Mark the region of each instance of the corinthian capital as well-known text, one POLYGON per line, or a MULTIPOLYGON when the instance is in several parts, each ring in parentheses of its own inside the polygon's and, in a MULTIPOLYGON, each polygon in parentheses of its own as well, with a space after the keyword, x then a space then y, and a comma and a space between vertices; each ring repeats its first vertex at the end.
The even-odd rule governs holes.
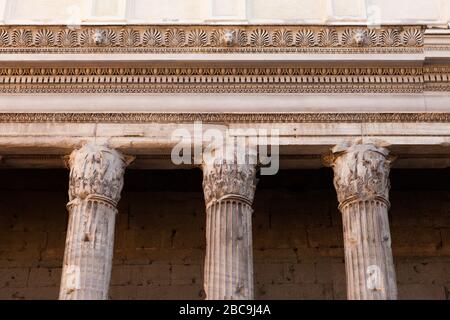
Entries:
POLYGON ((327 160, 327 164, 333 168, 334 172, 334 183, 338 197, 341 206, 347 202, 376 199, 379 199, 389 203, 389 194, 390 184, 389 179, 390 165, 393 159, 389 155, 389 151, 385 148, 372 143, 367 143, 363 144, 358 142, 349 146, 337 146, 332 149, 332 154, 327 160))
POLYGON ((239 198, 251 205, 253 201, 257 182, 256 175, 256 156, 253 154, 248 154, 244 157, 238 157, 237 151, 233 153, 234 156, 230 157, 221 152, 219 156, 211 158, 209 161, 204 162, 203 167, 203 185, 205 201, 207 207, 212 203, 228 197, 234 197, 239 198), (239 161, 240 158, 244 159, 244 161, 239 161))
POLYGON ((81 200, 91 197, 104 198, 102 199, 114 205, 120 200, 120 196, 123 185, 124 171, 129 162, 127 158, 119 152, 103 145, 98 145, 94 143, 89 143, 71 153, 68 162, 70 168, 69 191, 69 197, 71 202, 78 199, 81 200))

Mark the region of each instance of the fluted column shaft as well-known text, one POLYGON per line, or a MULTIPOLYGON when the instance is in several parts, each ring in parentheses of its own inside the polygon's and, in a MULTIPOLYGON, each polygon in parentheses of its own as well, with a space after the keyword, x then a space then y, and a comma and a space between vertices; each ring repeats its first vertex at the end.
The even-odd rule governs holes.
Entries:
POLYGON ((107 300, 111 273, 114 239, 115 219, 117 212, 116 205, 120 199, 120 195, 123 185, 123 177, 127 162, 124 156, 118 152, 107 147, 94 144, 87 144, 71 154, 68 163, 70 167, 69 196, 70 201, 67 206, 69 213, 69 218, 59 299, 64 300, 107 300))
POLYGON ((212 163, 203 165, 204 179, 203 183, 206 205, 206 255, 204 277, 204 287, 207 300, 250 300, 254 298, 253 277, 252 214, 252 204, 256 185, 255 166, 250 164, 230 164, 221 159, 217 159, 212 163))
POLYGON ((371 144, 355 144, 347 147, 334 147, 333 152, 332 166, 335 174, 334 182, 340 204, 339 208, 342 214, 347 285, 347 294, 349 300, 392 300, 397 299, 397 288, 395 270, 392 253, 388 214, 389 206, 389 173, 391 160, 387 149, 371 144))

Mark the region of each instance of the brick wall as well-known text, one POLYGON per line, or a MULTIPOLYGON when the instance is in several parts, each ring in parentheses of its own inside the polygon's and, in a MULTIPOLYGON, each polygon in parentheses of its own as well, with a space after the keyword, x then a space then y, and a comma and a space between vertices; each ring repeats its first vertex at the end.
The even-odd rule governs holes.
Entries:
MULTIPOLYGON (((110 294, 112 299, 200 299, 204 297, 202 290, 202 276, 205 245, 204 234, 204 206, 201 187, 201 173, 197 171, 130 171, 126 175, 126 186, 120 203, 116 231, 115 257, 110 294)), ((330 169, 310 171, 283 171, 276 177, 261 177, 255 201, 254 226, 255 294, 258 299, 345 299, 346 295, 341 224, 330 169)), ((66 210, 68 173, 63 170, 2 170, 0 174, 0 299, 56 299, 58 294, 67 220, 66 210)), ((450 170, 393 170, 391 177, 393 188, 391 193, 392 207, 390 214, 394 256, 396 264, 400 298, 448 299, 450 295, 450 209, 450 170)))

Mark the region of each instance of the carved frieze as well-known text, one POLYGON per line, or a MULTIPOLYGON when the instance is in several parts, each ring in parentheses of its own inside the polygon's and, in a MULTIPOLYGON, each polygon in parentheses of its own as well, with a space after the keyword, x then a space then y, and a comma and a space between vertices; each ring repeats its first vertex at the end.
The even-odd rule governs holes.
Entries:
POLYGON ((76 28, 69 28, 65 26, 5 26, 0 29, 0 52, 104 52, 155 52, 162 53, 185 52, 321 52, 337 52, 345 48, 355 52, 375 51, 380 52, 403 52, 407 49, 421 48, 423 44, 424 29, 420 26, 385 26, 378 28, 370 28, 359 26, 339 26, 335 27, 321 26, 276 26, 270 25, 248 26, 207 26, 201 25, 179 26, 157 26, 132 25, 128 26, 83 26, 76 28))

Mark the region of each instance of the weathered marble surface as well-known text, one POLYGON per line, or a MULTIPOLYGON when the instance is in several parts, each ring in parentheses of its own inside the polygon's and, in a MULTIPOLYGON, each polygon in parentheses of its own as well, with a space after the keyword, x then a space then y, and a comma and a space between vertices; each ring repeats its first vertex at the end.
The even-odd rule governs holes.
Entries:
POLYGON ((206 253, 204 277, 204 287, 207 300, 251 300, 254 296, 252 226, 252 204, 256 187, 256 168, 254 164, 248 163, 236 163, 233 159, 215 158, 211 162, 203 164, 203 184, 206 207, 206 253))
POLYGON ((69 191, 69 197, 70 201, 67 206, 69 213, 69 219, 59 299, 64 300, 107 300, 111 273, 114 239, 116 208, 123 185, 123 178, 127 160, 122 154, 105 146, 89 143, 77 150, 73 151, 68 160, 68 164, 70 168, 69 191))
POLYGON ((342 214, 343 226, 348 299, 355 300, 392 300, 397 299, 397 287, 395 270, 391 246, 391 238, 389 226, 388 210, 390 206, 389 199, 390 184, 389 179, 390 166, 393 159, 386 148, 370 143, 362 143, 360 141, 350 145, 336 146, 333 150, 333 156, 329 159, 335 175, 334 182, 342 214))

